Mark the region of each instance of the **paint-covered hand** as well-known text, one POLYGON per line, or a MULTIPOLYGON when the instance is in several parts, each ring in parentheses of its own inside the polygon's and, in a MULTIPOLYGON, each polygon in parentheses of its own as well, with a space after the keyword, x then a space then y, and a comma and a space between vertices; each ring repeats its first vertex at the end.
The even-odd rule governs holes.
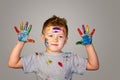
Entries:
POLYGON ((21 22, 20 25, 20 30, 18 30, 18 29, 15 25, 14 28, 15 30, 18 35, 18 40, 22 42, 29 42, 34 43, 35 41, 34 40, 29 38, 29 34, 32 28, 32 25, 28 25, 28 22, 25 23, 25 26, 23 22, 21 22))
POLYGON ((85 45, 92 44, 92 37, 95 31, 95 30, 94 28, 90 34, 89 32, 89 28, 87 24, 85 28, 83 24, 82 26, 83 32, 79 29, 81 28, 78 28, 78 32, 82 38, 82 40, 76 42, 77 46, 79 44, 85 45))

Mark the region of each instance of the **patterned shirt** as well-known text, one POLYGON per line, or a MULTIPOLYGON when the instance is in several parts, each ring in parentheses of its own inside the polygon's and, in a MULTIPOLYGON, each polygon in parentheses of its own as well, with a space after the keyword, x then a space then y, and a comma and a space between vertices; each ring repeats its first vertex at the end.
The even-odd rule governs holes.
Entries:
POLYGON ((21 57, 23 66, 23 71, 28 73, 29 72, 34 72, 37 76, 37 80, 72 80, 72 74, 74 73, 83 74, 86 70, 86 68, 87 60, 84 58, 79 57, 77 54, 74 54, 70 52, 65 52, 56 54, 52 54, 44 52, 37 52, 33 54, 27 56, 21 57))

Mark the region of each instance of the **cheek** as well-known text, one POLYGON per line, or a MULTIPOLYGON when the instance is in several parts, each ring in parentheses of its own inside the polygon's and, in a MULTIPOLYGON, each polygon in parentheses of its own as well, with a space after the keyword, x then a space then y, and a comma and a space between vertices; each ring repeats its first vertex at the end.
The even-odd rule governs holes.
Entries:
POLYGON ((49 44, 51 41, 52 40, 48 38, 47 40, 49 44))
POLYGON ((62 45, 64 45, 66 42, 66 40, 61 40, 60 43, 62 45))
POLYGON ((51 41, 51 39, 47 38, 45 38, 45 41, 48 43, 52 42, 51 41))
POLYGON ((49 47, 50 39, 47 38, 46 37, 44 42, 46 47, 49 47))
POLYGON ((66 44, 66 43, 68 39, 69 38, 65 38, 63 43, 66 44))

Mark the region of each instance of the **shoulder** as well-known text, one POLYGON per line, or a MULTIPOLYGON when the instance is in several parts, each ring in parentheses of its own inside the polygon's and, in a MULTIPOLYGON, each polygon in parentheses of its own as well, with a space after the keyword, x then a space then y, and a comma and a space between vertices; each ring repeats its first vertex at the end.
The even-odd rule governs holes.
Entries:
POLYGON ((33 53, 23 56, 20 57, 25 58, 35 58, 40 56, 44 56, 46 54, 43 52, 33 52, 33 53))

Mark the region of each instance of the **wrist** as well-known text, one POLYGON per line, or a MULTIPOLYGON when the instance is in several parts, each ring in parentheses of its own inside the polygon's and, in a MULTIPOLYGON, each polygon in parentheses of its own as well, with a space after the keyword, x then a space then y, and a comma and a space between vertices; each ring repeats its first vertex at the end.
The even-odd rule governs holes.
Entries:
POLYGON ((20 44, 24 45, 25 43, 26 42, 22 42, 18 40, 16 44, 20 44))
POLYGON ((93 46, 92 42, 91 44, 88 44, 84 46, 86 47, 93 46))

